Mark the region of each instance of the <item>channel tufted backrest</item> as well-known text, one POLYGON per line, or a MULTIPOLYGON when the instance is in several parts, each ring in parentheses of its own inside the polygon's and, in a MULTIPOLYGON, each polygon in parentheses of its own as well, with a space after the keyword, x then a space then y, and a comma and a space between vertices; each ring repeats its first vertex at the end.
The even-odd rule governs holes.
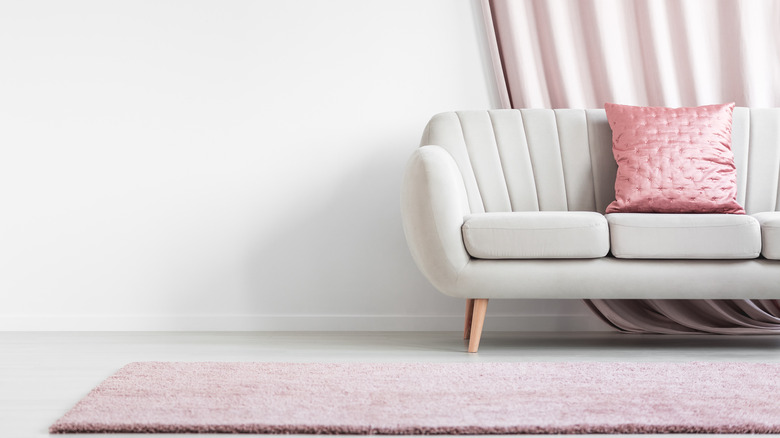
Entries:
MULTIPOLYGON (((421 144, 442 146, 453 156, 463 176, 470 207, 472 213, 519 211, 595 211, 603 213, 614 197, 614 184, 617 167, 612 152, 612 135, 603 109, 525 109, 519 110, 464 111, 443 113, 434 116, 426 127, 421 144)), ((737 168, 738 189, 737 200, 750 213, 780 210, 780 109, 759 109, 735 108, 732 131, 732 147, 737 168)))

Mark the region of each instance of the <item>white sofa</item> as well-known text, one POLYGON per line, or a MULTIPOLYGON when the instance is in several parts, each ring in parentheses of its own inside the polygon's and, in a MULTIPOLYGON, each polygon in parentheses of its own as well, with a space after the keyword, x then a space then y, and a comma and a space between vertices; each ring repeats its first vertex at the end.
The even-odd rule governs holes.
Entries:
POLYGON ((478 350, 488 299, 526 298, 587 299, 775 299, 780 297, 780 109, 736 108, 733 115, 732 142, 738 181, 737 201, 746 208, 747 215, 710 215, 621 213, 604 215, 606 207, 613 200, 617 166, 612 153, 612 136, 604 110, 542 109, 447 112, 434 116, 425 128, 421 144, 409 160, 403 181, 401 202, 404 231, 413 259, 426 278, 443 294, 467 299, 464 338, 469 340, 469 353, 478 350))

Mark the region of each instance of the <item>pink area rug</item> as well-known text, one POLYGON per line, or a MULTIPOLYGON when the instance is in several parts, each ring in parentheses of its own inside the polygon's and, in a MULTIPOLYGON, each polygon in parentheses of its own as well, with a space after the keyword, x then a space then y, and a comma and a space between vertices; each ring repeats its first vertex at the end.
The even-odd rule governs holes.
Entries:
POLYGON ((621 433, 780 433, 780 364, 730 363, 434 363, 175 363, 131 363, 103 382, 50 428, 52 433, 83 432, 181 432, 355 434, 500 434, 621 433))

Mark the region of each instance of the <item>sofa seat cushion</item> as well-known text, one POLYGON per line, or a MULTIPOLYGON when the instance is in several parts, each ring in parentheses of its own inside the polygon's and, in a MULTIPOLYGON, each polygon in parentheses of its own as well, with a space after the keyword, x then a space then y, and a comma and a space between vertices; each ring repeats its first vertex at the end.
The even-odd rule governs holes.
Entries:
POLYGON ((510 212, 473 214, 465 216, 462 232, 466 250, 472 257, 482 259, 533 259, 556 258, 596 258, 606 256, 609 250, 609 237, 607 221, 603 215, 593 212, 576 212, 547 211, 543 212, 510 212))
POLYGON ((759 222, 751 216, 727 214, 664 214, 642 213, 614 213, 606 215, 609 224, 612 254, 617 258, 638 259, 749 259, 758 257, 761 250, 761 234, 759 222))
POLYGON ((762 249, 761 254, 767 259, 776 260, 780 260, 780 212, 764 212, 751 215, 759 221, 761 227, 762 243, 762 249))

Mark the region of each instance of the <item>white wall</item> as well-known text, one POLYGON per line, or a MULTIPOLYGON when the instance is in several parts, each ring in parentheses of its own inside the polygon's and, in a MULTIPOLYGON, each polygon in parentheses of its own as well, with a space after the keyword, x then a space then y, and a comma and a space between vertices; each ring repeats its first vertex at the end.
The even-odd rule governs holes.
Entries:
MULTIPOLYGON (((403 167, 431 114, 454 109, 489 108, 497 104, 477 0, 298 0, 293 2, 248 0, 37 0, 0 2, 0 330, 36 330, 437 329, 460 329, 463 303, 435 292, 413 266, 401 230, 398 194, 403 167)), ((605 328, 578 302, 537 301, 491 304, 486 329, 566 329, 605 328)))

